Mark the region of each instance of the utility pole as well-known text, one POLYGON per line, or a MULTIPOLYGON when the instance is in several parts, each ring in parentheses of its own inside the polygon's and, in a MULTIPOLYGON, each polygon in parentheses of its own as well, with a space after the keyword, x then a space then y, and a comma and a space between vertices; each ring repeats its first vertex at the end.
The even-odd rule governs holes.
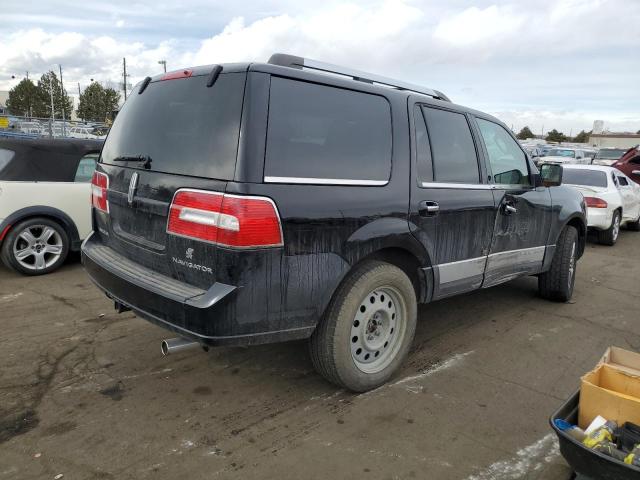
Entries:
POLYGON ((49 87, 50 93, 51 109, 50 130, 50 137, 53 137, 53 124, 55 119, 54 106, 54 102, 53 85, 52 78, 50 75, 50 83, 49 87))
POLYGON ((125 102, 127 98, 127 82, 126 63, 126 59, 127 58, 123 57, 123 82, 124 98, 125 102))
POLYGON ((62 112, 62 122, 63 120, 62 129, 62 136, 64 137, 66 136, 65 127, 65 108, 66 104, 65 99, 65 91, 63 86, 62 73, 62 68, 60 63, 59 65, 60 80, 61 96, 61 100, 62 106, 61 104, 62 112))

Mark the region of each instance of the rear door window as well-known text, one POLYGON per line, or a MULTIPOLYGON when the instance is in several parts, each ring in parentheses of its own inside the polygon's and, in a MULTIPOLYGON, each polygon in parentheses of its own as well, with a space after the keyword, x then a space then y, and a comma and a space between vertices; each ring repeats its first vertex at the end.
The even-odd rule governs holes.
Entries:
POLYGON ((151 82, 141 95, 135 89, 116 118, 103 148, 102 162, 124 166, 138 167, 141 162, 118 162, 118 157, 148 156, 152 159, 151 170, 162 172, 227 180, 234 179, 244 88, 246 73, 222 73, 211 88, 206 88, 207 76, 196 76, 188 78, 151 82))
POLYGON ((75 175, 74 182, 83 183, 90 182, 92 178, 96 165, 99 154, 95 153, 96 154, 89 154, 84 156, 80 161, 75 175))
POLYGON ((433 177, 436 182, 447 182, 478 184, 480 179, 478 161, 475 147, 469 125, 465 115, 455 112, 433 108, 424 107, 423 111, 425 116, 433 164, 433 177))
POLYGON ((390 105, 384 97, 370 94, 276 77, 272 77, 271 85, 265 168, 265 181, 280 182, 382 185, 390 179, 392 138, 390 105))

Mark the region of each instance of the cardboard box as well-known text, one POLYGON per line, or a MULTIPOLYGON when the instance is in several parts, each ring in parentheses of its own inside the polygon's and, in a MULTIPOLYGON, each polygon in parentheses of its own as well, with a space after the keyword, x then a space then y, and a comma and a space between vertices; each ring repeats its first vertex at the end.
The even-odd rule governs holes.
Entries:
POLYGON ((633 352, 617 347, 609 347, 598 364, 606 364, 614 367, 620 370, 626 371, 633 374, 640 375, 640 353, 633 352))
POLYGON ((596 416, 600 415, 609 420, 614 420, 619 424, 629 421, 640 425, 640 355, 615 347, 608 349, 596 368, 582 377, 580 394, 579 417, 579 426, 585 429, 596 416))

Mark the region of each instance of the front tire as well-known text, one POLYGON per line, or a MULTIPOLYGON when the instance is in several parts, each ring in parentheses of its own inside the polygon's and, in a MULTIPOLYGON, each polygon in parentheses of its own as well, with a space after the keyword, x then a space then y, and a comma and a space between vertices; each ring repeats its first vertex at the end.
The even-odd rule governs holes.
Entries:
POLYGON ((566 226, 558 240, 550 270, 538 276, 538 284, 540 296, 549 300, 565 302, 570 300, 573 294, 577 261, 576 257, 578 242, 578 234, 576 229, 572 226, 566 226))
POLYGON ((598 231, 598 242, 601 244, 611 246, 615 245, 619 235, 621 219, 621 214, 619 210, 616 210, 613 214, 612 223, 610 227, 606 230, 598 231))
POLYGON ((60 267, 66 259, 69 249, 69 238, 63 227, 55 221, 41 217, 36 217, 21 222, 11 229, 4 241, 0 253, 3 263, 9 268, 23 274, 32 276, 50 273, 60 267))
POLYGON ((380 261, 366 261, 355 268, 339 287, 310 341, 310 352, 312 361, 317 371, 332 383, 356 392, 368 391, 385 383, 399 368, 407 356, 414 337, 417 319, 417 304, 415 291, 412 282, 404 272, 396 266, 380 261))

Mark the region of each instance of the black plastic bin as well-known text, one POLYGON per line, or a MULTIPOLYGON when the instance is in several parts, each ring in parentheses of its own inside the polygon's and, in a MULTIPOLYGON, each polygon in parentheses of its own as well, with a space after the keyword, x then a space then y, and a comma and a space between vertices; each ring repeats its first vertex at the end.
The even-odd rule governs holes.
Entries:
POLYGON ((554 420, 561 419, 573 424, 577 424, 578 419, 579 391, 569 398, 552 416, 550 420, 551 426, 558 436, 561 454, 576 473, 593 480, 640 480, 640 468, 626 464, 620 461, 588 448, 564 432, 558 429, 554 424, 554 420))

